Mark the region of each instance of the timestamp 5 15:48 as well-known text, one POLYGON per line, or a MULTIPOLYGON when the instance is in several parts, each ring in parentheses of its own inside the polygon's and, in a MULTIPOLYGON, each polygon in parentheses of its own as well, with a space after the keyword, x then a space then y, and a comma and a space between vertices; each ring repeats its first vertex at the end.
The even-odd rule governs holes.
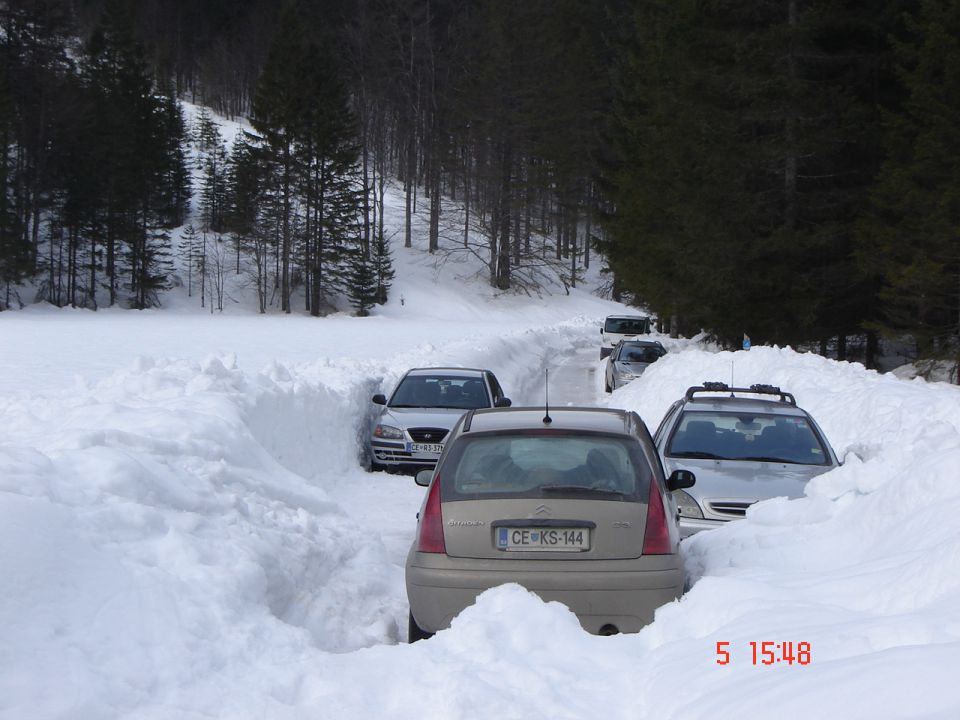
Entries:
MULTIPOLYGON (((804 641, 799 642, 787 641, 780 642, 770 641, 753 641, 749 643, 751 650, 751 661, 753 665, 771 665, 783 663, 790 665, 796 664, 807 665, 811 662, 811 643, 804 641)), ((726 665, 731 662, 732 656, 729 648, 731 643, 719 640, 716 644, 716 664, 726 665)))

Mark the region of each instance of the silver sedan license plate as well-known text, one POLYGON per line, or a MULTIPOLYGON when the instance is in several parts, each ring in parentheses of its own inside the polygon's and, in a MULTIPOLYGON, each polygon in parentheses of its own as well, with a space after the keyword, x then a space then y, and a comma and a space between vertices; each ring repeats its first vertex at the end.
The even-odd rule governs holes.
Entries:
POLYGON ((420 453, 429 453, 440 454, 443 449, 443 444, 437 443, 408 443, 407 448, 407 452, 420 453))
POLYGON ((498 527, 496 531, 496 544, 498 549, 506 551, 551 551, 574 552, 590 550, 590 529, 579 527, 575 528, 549 527, 498 527))

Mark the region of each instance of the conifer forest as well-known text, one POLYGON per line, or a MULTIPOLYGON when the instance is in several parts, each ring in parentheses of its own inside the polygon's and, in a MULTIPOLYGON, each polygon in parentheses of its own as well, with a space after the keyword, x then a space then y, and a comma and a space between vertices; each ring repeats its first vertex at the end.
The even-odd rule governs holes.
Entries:
POLYGON ((664 331, 692 335, 703 329, 731 347, 748 331, 754 343, 788 344, 873 366, 883 341, 899 342, 917 358, 958 358, 960 347, 960 0, 46 0, 1 0, 0 7, 0 128, 4 149, 0 173, 0 310, 37 302, 86 308, 156 306, 173 282, 205 287, 198 297, 222 307, 223 277, 243 273, 256 290, 260 311, 326 314, 344 297, 359 316, 387 300, 394 275, 391 254, 411 240, 416 209, 428 214, 429 250, 441 254, 453 246, 481 257, 498 291, 535 293, 548 276, 574 288, 590 263, 602 263, 612 296, 655 312, 664 331), (399 233, 384 225, 384 200, 390 188, 404 199, 406 223, 399 233), (237 135, 226 138, 217 117, 236 121, 237 135), (173 254, 187 261, 174 273, 173 254), (187 119, 184 104, 201 110, 187 119))

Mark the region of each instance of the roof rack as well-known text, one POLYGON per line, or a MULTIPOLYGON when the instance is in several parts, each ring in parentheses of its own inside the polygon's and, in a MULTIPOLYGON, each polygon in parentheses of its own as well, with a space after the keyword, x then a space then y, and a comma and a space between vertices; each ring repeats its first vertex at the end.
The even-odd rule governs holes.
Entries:
POLYGON ((736 393, 748 393, 753 394, 776 395, 780 401, 796 406, 795 396, 788 392, 782 391, 779 387, 767 384, 753 384, 749 388, 737 387, 730 387, 725 382, 709 381, 704 381, 701 386, 689 387, 684 396, 687 401, 693 400, 696 394, 703 393, 729 392, 731 397, 736 393))

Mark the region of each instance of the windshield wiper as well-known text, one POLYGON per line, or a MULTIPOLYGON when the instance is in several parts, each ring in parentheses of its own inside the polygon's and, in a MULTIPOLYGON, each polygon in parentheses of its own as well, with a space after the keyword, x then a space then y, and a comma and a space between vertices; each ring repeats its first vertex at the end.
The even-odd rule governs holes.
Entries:
POLYGON ((542 485, 538 487, 542 492, 555 493, 568 492, 577 493, 598 494, 624 496, 624 492, 596 486, 567 485, 553 484, 551 485, 542 485))
POLYGON ((673 452, 669 454, 670 457, 704 459, 729 459, 727 457, 704 451, 686 451, 682 452, 673 452))
POLYGON ((795 461, 777 457, 767 456, 748 456, 746 457, 731 458, 734 460, 765 462, 792 464, 803 464, 795 461))

